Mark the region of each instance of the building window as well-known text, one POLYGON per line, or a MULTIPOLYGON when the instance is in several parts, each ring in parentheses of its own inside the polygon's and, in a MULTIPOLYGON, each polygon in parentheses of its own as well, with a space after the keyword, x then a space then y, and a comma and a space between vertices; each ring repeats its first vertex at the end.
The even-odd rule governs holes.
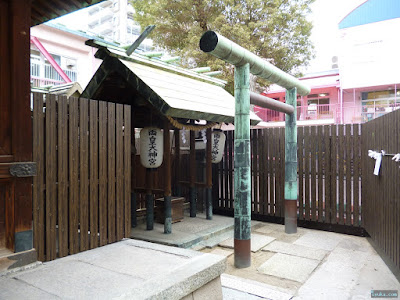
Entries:
POLYGON ((307 104, 309 113, 312 113, 325 114, 329 113, 330 108, 329 103, 330 105, 329 93, 321 93, 317 94, 311 94, 307 96, 307 104))
POLYGON ((362 118, 364 122, 366 122, 390 112, 400 108, 400 91, 396 91, 393 89, 389 89, 387 90, 375 91, 361 92, 362 114, 362 118))

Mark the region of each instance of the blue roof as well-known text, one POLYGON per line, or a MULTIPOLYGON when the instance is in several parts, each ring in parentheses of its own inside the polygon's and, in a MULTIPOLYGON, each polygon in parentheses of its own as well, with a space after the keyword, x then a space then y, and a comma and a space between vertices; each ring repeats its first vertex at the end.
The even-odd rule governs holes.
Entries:
POLYGON ((400 0, 369 0, 359 6, 347 15, 339 24, 339 29, 347 28, 367 24, 387 20, 391 19, 400 18, 400 0))

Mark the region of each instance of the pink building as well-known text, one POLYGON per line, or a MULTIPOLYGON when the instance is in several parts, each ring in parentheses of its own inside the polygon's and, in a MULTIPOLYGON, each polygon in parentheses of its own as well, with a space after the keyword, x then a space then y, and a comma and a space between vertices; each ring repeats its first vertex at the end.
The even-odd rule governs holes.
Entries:
MULTIPOLYGON (((400 41, 394 33, 400 30, 400 0, 368 0, 352 11, 339 23, 340 39, 339 68, 323 72, 308 74, 300 79, 311 87, 311 93, 307 96, 299 97, 297 103, 297 112, 298 124, 326 124, 333 123, 337 124, 360 123, 365 122, 392 111, 400 108, 400 63, 397 52, 400 47, 400 41)), ((279 125, 271 122, 284 122, 284 114, 255 107, 255 111, 270 126, 279 125)), ((273 85, 262 94, 280 101, 285 101, 285 91, 277 86, 273 85)))

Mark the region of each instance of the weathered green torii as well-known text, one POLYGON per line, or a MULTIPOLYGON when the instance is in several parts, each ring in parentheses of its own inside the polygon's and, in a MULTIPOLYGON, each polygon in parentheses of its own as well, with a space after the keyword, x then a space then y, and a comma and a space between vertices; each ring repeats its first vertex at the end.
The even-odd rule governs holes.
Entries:
POLYGON ((297 199, 298 195, 297 176, 297 137, 296 114, 296 98, 297 92, 301 95, 308 95, 311 89, 300 82, 300 81, 247 50, 213 31, 208 31, 200 38, 200 47, 202 51, 209 53, 235 66, 234 88, 235 98, 235 129, 234 152, 234 209, 234 259, 236 268, 244 268, 251 265, 250 239, 251 235, 251 180, 250 151, 250 90, 249 81, 250 73, 261 77, 286 88, 286 103, 294 106, 294 113, 286 114, 285 133, 285 233, 293 233, 297 232, 297 199))

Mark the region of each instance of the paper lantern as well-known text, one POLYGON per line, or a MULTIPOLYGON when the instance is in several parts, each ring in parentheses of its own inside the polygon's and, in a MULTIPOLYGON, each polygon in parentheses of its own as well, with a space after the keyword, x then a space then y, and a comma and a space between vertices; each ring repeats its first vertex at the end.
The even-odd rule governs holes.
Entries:
POLYGON ((222 155, 223 155, 226 137, 224 133, 221 131, 213 131, 211 136, 212 144, 211 149, 211 153, 212 163, 219 163, 222 159, 222 155))
POLYGON ((163 135, 161 129, 154 127, 145 127, 140 132, 140 156, 141 164, 146 168, 158 168, 162 164, 163 156, 163 135))

